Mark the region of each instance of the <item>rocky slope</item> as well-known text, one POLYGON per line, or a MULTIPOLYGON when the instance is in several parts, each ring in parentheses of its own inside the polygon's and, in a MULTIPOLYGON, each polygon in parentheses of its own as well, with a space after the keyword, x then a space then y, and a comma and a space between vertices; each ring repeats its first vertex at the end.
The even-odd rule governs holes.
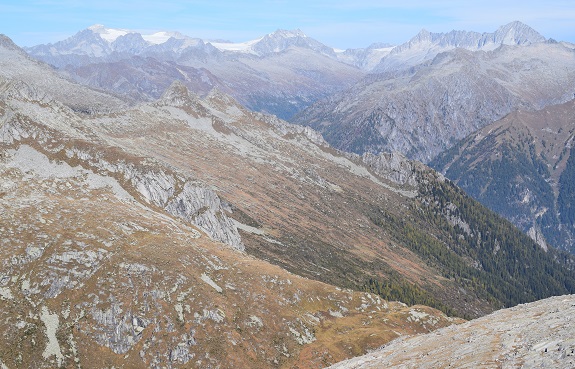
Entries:
POLYGON ((536 240, 545 248, 549 244, 575 252, 572 203, 573 193, 570 174, 573 170, 572 161, 572 144, 575 131, 575 100, 567 103, 549 107, 535 112, 517 111, 496 122, 489 125, 467 137, 453 148, 439 155, 431 165, 446 175, 472 196, 493 210, 506 217, 536 240))
MULTIPOLYGON (((136 129, 150 129, 149 137, 176 133, 173 127, 186 128, 181 119, 196 126, 191 132, 201 146, 230 149, 229 143, 201 135, 203 129, 228 131, 219 116, 240 113, 229 97, 213 93, 211 105, 190 99, 184 86, 176 84, 158 103, 137 108, 141 121, 126 119, 126 113, 86 114, 70 109, 68 101, 60 102, 39 87, 11 78, 8 67, 0 78, 0 250, 0 365, 4 368, 27 367, 159 367, 242 368, 298 367, 319 368, 376 347, 399 335, 432 330, 458 321, 434 309, 387 302, 374 295, 346 290, 304 278, 242 252, 244 246, 238 228, 264 233, 229 216, 248 221, 231 202, 221 200, 222 189, 197 175, 192 156, 179 156, 187 165, 162 159, 153 144, 131 152, 130 145, 119 145, 122 139, 142 140, 136 129), (114 138, 99 131, 105 127, 115 132, 114 138), (153 149, 148 156, 139 155, 145 147, 153 149), (412 320, 423 312, 427 319, 412 320)), ((306 134, 320 143, 311 131, 276 121, 278 131, 300 135, 306 144, 313 146, 306 134)), ((44 83, 61 79, 45 69, 44 83)), ((25 56, 16 50, 13 59, 24 58, 19 65, 25 65, 25 56)), ((90 91, 79 86, 74 87, 89 97, 90 91)), ((27 65, 33 75, 37 64, 27 65)), ((209 149, 198 154, 208 155, 209 149)))
POLYGON ((123 188, 131 189, 114 177, 55 159, 31 146, 21 144, 12 149, 3 149, 0 164, 0 202, 2 210, 0 253, 2 260, 0 279, 0 328, 0 365, 5 368, 30 367, 42 368, 63 367, 99 368, 116 366, 145 367, 197 367, 248 368, 295 367, 318 368, 377 346, 401 334, 414 334, 450 324, 452 320, 432 309, 385 302, 376 296, 339 289, 299 277, 212 240, 198 227, 183 222, 137 200, 123 188), (409 318, 422 312, 429 314, 425 319, 414 321, 409 318), (338 330, 345 330, 350 336, 337 337, 338 330))
POLYGON ((455 187, 421 164, 410 162, 400 155, 345 155, 332 149, 310 128, 290 125, 274 117, 249 112, 227 95, 214 90, 204 99, 192 93, 181 83, 174 83, 160 100, 123 111, 80 117, 66 111, 62 114, 50 104, 40 110, 33 97, 12 100, 3 131, 28 140, 51 128, 50 135, 64 133, 67 137, 65 146, 43 144, 43 151, 100 170, 130 184, 136 197, 145 203, 170 212, 205 229, 211 223, 212 237, 230 244, 301 275, 344 287, 364 288, 388 297, 412 303, 425 303, 460 315, 479 316, 496 308, 570 291, 572 272, 563 269, 553 259, 566 260, 552 252, 548 255, 507 223, 499 224, 493 216, 461 194, 455 187), (185 188, 198 184, 217 192, 224 210, 220 212, 218 203, 208 200, 207 220, 201 203, 186 205, 179 194, 195 193, 185 188), (117 168, 140 166, 140 175, 132 176, 117 168), (154 192, 133 179, 143 178, 158 187, 154 192), (104 155, 106 147, 116 147, 112 155, 104 155), (527 273, 518 264, 528 264, 533 272, 527 273), (240 230, 241 244, 234 235, 234 227, 240 230), (99 145, 87 150, 83 142, 99 145), (541 281, 548 281, 549 288, 540 288, 541 281), (502 252, 494 259, 494 249, 502 252), (493 270, 506 270, 495 276, 493 270), (490 237, 480 237, 489 231, 490 237))
POLYGON ((572 321, 575 310, 575 297, 570 295, 552 298, 499 311, 485 317, 457 326, 450 327, 436 331, 431 334, 399 339, 372 353, 331 366, 332 369, 406 368, 440 368, 444 367, 473 368, 571 368, 575 367, 575 329, 572 321))
MULTIPOLYGON (((519 245, 529 240, 507 224, 500 228, 483 222, 491 216, 427 168, 397 155, 348 157, 329 148, 312 131, 283 123, 274 117, 255 115, 245 110, 229 97, 215 91, 203 100, 191 94, 180 84, 175 84, 160 101, 112 116, 95 117, 88 122, 94 133, 106 142, 145 157, 153 157, 193 176, 202 182, 214 187, 229 205, 229 215, 237 221, 247 251, 266 260, 270 260, 296 273, 342 286, 356 287, 381 274, 376 269, 394 281, 409 280, 440 297, 435 306, 449 306, 472 317, 490 309, 482 296, 486 291, 474 283, 466 287, 475 297, 473 303, 467 304, 454 287, 466 284, 457 277, 473 278, 476 262, 485 267, 476 278, 490 279, 488 269, 509 268, 510 274, 497 283, 496 291, 507 285, 505 293, 490 291, 495 300, 507 305, 518 296, 508 290, 532 290, 524 296, 537 296, 544 292, 527 280, 539 273, 519 276, 508 263, 517 253, 524 254, 521 259, 539 260, 544 254, 534 243, 526 248, 519 245), (488 228, 491 235, 478 250, 474 244, 488 228), (504 248, 503 259, 492 264, 493 249, 504 248), (446 250, 442 243, 447 243, 453 254, 439 256, 434 254, 446 250), (458 229, 460 221, 469 224, 468 228, 458 229), (430 278, 441 284, 418 282, 430 278), (429 239, 422 232, 434 234, 437 240, 429 239), (462 207, 475 209, 471 212, 463 211, 462 207), (502 239, 507 239, 506 245, 499 245, 502 239), (437 223, 436 215, 445 221, 437 223), (391 253, 396 244, 401 248, 391 253), (453 267, 463 269, 454 273, 453 267), (446 275, 455 279, 444 280, 446 275)), ((555 276, 559 283, 548 281, 560 290, 570 283, 570 273, 555 276)), ((533 262, 532 267, 538 270, 543 266, 533 262)), ((546 255, 543 260, 550 261, 553 255, 546 255)))
POLYGON ((50 45, 40 45, 26 49, 31 56, 55 66, 72 79, 83 84, 142 101, 156 100, 174 80, 179 80, 196 93, 206 95, 214 86, 230 94, 247 107, 253 110, 271 113, 286 119, 318 100, 353 84, 364 75, 362 71, 339 60, 334 50, 307 36, 299 30, 293 31, 279 30, 254 41, 243 44, 234 44, 223 42, 209 42, 176 33, 164 33, 145 35, 125 30, 116 30, 97 25, 80 32, 68 39, 50 45))
POLYGON ((502 46, 490 52, 479 51, 473 52, 460 48, 439 54, 432 60, 405 70, 370 75, 350 89, 315 104, 294 118, 294 122, 312 127, 320 132, 329 143, 340 149, 359 153, 389 151, 399 151, 411 158, 427 162, 471 133, 503 117, 516 109, 537 110, 549 105, 562 103, 571 100, 575 93, 575 53, 561 44, 544 42, 523 46, 502 46))

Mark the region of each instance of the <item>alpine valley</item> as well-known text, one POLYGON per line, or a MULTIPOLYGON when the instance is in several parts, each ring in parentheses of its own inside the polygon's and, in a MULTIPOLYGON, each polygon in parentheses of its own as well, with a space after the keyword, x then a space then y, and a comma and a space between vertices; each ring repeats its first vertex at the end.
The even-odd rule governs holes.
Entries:
MULTIPOLYGON (((492 353, 514 346, 513 362, 569 367, 574 333, 559 312, 572 310, 572 297, 553 297, 575 293, 575 256, 554 246, 570 249, 572 237, 573 110, 575 53, 571 44, 548 40, 527 26, 515 21, 492 33, 456 32, 435 34, 424 31, 404 45, 375 44, 361 50, 334 50, 298 31, 278 31, 249 42, 206 41, 171 32, 145 34, 95 25, 61 42, 22 49, 5 36, 0 36, 0 334, 0 368, 323 368, 390 344, 367 359, 387 367, 382 357, 391 355, 394 363, 413 365, 450 339, 452 361, 468 365, 503 358, 492 353), (502 192, 498 160, 505 154, 510 191, 502 192), (471 333, 481 329, 475 357, 466 356, 471 333), (508 218, 509 222, 466 194, 456 183, 508 218), (405 345, 425 348, 400 357, 389 352, 408 350, 405 345), (509 203, 505 211, 491 205, 490 198, 509 203), (498 339, 502 329, 513 332, 513 338, 498 339), (558 350, 546 362, 541 350, 558 350), (443 174, 414 159, 433 163, 443 174), (536 320, 552 308, 555 314, 536 320)), ((351 368, 356 361, 339 364, 351 368)))
POLYGON ((410 158, 427 162, 468 135, 516 110, 539 110, 549 105, 567 102, 575 97, 575 46, 546 39, 528 26, 518 22, 514 22, 500 28, 493 34, 480 34, 473 32, 454 31, 446 34, 434 34, 424 30, 408 42, 395 48, 364 78, 348 89, 316 103, 294 118, 294 122, 312 127, 322 133, 325 139, 336 148, 358 153, 389 151, 398 151, 410 158))

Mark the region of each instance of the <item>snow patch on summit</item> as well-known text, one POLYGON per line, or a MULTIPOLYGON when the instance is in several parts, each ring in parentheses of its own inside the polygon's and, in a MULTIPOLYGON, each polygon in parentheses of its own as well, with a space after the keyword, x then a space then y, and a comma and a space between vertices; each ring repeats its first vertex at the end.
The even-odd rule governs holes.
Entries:
POLYGON ((215 47, 221 51, 227 51, 236 52, 256 54, 251 47, 263 39, 261 38, 257 39, 238 43, 226 42, 210 42, 211 45, 215 47))
POLYGON ((178 32, 171 32, 162 31, 151 34, 142 34, 142 38, 146 41, 150 43, 155 45, 162 44, 166 42, 171 38, 180 39, 186 39, 186 36, 178 32))
POLYGON ((101 38, 110 43, 111 43, 121 36, 124 36, 129 33, 135 33, 128 30, 123 29, 119 29, 107 28, 103 25, 99 24, 96 24, 88 28, 88 29, 95 33, 99 34, 101 38))
MULTIPOLYGON (((97 34, 103 39, 109 43, 116 41, 119 37, 124 36, 131 33, 138 33, 138 32, 126 29, 122 29, 108 28, 101 24, 96 24, 89 27, 88 29, 97 34)), ((186 36, 178 32, 159 31, 154 33, 146 34, 141 33, 142 38, 149 43, 154 45, 163 44, 171 38, 180 39, 185 39, 186 36)))

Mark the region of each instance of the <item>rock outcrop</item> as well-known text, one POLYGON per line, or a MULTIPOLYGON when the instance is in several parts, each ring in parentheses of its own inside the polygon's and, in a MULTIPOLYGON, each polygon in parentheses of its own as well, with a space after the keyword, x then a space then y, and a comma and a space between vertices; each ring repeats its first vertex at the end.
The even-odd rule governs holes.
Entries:
MULTIPOLYGON (((122 158, 111 155, 106 156, 97 145, 82 144, 75 146, 73 139, 65 144, 54 144, 54 140, 61 135, 50 129, 25 120, 18 119, 17 115, 5 112, 0 130, 1 143, 12 145, 18 142, 34 141, 47 155, 74 162, 101 174, 116 178, 122 183, 126 191, 134 194, 138 200, 164 210, 174 216, 185 220, 197 226, 211 238, 229 245, 235 249, 243 251, 244 247, 237 229, 227 216, 216 193, 197 182, 179 175, 157 163, 151 164, 130 156, 122 158), (64 157, 58 156, 60 152, 65 152, 64 157)), ((20 91, 16 98, 34 101, 40 97, 46 104, 44 95, 38 97, 38 91, 23 83, 21 86, 12 88, 7 91, 20 91)), ((16 97, 9 93, 6 97, 11 99, 16 97)), ((86 138, 78 132, 79 138, 86 138)))
POLYGON ((378 155, 374 155, 370 153, 366 153, 362 155, 362 161, 377 174, 399 185, 417 188, 418 183, 417 176, 417 162, 407 159, 405 156, 398 152, 394 152, 392 153, 383 153, 378 155))

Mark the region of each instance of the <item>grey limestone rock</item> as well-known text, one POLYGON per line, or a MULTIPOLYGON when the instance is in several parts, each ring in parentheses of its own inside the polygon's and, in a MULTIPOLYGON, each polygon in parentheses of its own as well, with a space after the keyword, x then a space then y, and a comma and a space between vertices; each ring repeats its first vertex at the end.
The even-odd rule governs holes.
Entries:
POLYGON ((227 244, 238 250, 245 250, 238 231, 234 224, 224 212, 221 201, 214 191, 205 188, 191 182, 187 182, 180 193, 169 202, 166 207, 166 211, 171 214, 186 220, 196 225, 206 232, 213 239, 227 244))
POLYGON ((365 153, 362 157, 363 162, 379 175, 399 185, 408 185, 413 187, 417 187, 417 175, 415 162, 406 158, 405 156, 398 152, 391 153, 383 153, 379 155, 375 155, 370 153, 365 153))

